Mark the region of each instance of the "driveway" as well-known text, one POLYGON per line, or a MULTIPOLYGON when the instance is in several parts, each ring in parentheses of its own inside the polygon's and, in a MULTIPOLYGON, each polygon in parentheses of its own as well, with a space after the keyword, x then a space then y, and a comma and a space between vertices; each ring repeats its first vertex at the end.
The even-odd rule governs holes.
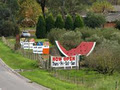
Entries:
POLYGON ((27 80, 22 78, 18 75, 14 74, 13 72, 6 68, 6 67, 0 59, 0 90, 48 90, 48 89, 40 85, 36 85, 38 84, 28 82, 27 80))

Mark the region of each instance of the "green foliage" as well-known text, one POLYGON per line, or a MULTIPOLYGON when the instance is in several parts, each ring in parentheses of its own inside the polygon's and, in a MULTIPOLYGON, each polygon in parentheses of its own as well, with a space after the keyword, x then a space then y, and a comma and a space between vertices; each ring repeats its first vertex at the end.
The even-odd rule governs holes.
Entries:
POLYGON ((11 12, 13 15, 17 15, 18 13, 19 7, 18 0, 6 0, 6 3, 8 7, 9 7, 11 12))
POLYGON ((69 29, 72 30, 73 28, 73 21, 71 16, 69 15, 67 15, 65 22, 65 27, 68 31, 69 29))
POLYGON ((16 23, 16 17, 19 7, 17 1, 18 0, 8 0, 5 2, 1 1, 0 4, 0 36, 4 36, 9 37, 7 36, 12 36, 16 35, 17 32, 19 35, 19 28, 16 23))
POLYGON ((112 5, 112 4, 105 0, 99 0, 101 1, 97 1, 93 3, 91 9, 92 7, 92 10, 96 13, 106 13, 111 10, 114 9, 112 5))
POLYGON ((116 28, 120 30, 120 21, 116 21, 116 28))
POLYGON ((64 28, 64 21, 61 14, 58 14, 58 15, 55 22, 55 26, 56 28, 60 28, 60 29, 64 28))
POLYGON ((66 14, 68 13, 73 16, 77 13, 80 13, 78 14, 86 12, 88 5, 86 3, 90 1, 86 0, 56 0, 58 1, 54 0, 49 0, 46 2, 48 9, 49 7, 49 12, 52 12, 55 17, 58 13, 58 12, 61 13, 64 18, 65 18, 66 14))
POLYGON ((76 28, 80 28, 84 27, 84 23, 82 18, 77 14, 75 18, 74 25, 74 30, 76 28))
POLYGON ((44 17, 41 15, 40 15, 37 23, 36 30, 36 37, 39 38, 45 38, 46 36, 46 25, 44 17))
POLYGON ((82 41, 81 36, 82 38, 82 36, 81 32, 77 31, 68 31, 62 35, 59 39, 59 40, 64 47, 68 50, 69 50, 78 46, 82 41))
POLYGON ((113 32, 110 36, 110 40, 114 40, 118 41, 119 45, 120 43, 120 32, 113 32))
POLYGON ((20 31, 18 26, 14 24, 10 21, 4 21, 4 23, 2 25, 1 35, 6 37, 11 36, 15 36, 17 33, 18 35, 20 31))
POLYGON ((106 21, 105 22, 105 17, 104 16, 100 14, 88 13, 87 16, 86 16, 84 21, 85 21, 86 26, 93 28, 100 27, 102 27, 106 21))
MULTIPOLYGON (((27 23, 24 24, 25 27, 25 24, 28 24, 31 21, 35 22, 31 25, 34 26, 34 23, 36 24, 39 17, 39 16, 42 12, 41 8, 40 7, 39 4, 36 2, 36 0, 18 0, 18 2, 20 7, 20 9, 19 9, 19 15, 18 16, 19 18, 18 18, 19 22, 21 24, 23 20, 26 21, 27 23), (31 20, 29 21, 29 20, 31 20), (27 18, 27 19, 26 19, 27 18), (27 22, 28 21, 28 22, 27 22)), ((27 26, 27 25, 26 26, 27 26)))
POLYGON ((55 27, 55 22, 52 14, 48 14, 50 15, 46 18, 46 28, 47 32, 50 32, 51 29, 55 27))
POLYGON ((0 3, 0 20, 9 20, 11 15, 10 12, 10 11, 6 4, 0 3))
POLYGON ((87 65, 95 70, 96 70, 101 73, 105 74, 109 73, 110 74, 114 74, 112 73, 116 70, 119 70, 120 66, 119 67, 120 61, 119 57, 120 58, 119 52, 120 54, 120 45, 115 41, 104 40, 98 47, 97 46, 95 52, 93 53, 88 57, 87 58, 86 63, 87 61, 87 65))
POLYGON ((85 38, 85 41, 94 42, 92 41, 96 42, 96 46, 97 45, 101 44, 101 42, 106 39, 102 36, 101 37, 96 34, 93 34, 93 35, 87 38, 85 38))
POLYGON ((47 37, 52 44, 55 44, 55 40, 59 40, 66 31, 65 29, 53 28, 55 29, 50 29, 52 30, 48 33, 47 37))

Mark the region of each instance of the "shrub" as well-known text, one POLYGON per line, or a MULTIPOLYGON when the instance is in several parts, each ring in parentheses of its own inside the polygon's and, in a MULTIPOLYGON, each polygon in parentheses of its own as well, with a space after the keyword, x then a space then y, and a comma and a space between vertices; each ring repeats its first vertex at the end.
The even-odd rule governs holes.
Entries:
POLYGON ((119 67, 120 61, 120 53, 119 55, 120 51, 120 47, 119 45, 116 41, 112 41, 106 40, 104 42, 97 47, 96 46, 96 50, 94 50, 94 51, 90 56, 86 57, 86 60, 85 61, 88 66, 89 67, 94 69, 95 70, 96 70, 101 73, 105 74, 110 73, 108 74, 113 74, 114 71, 120 69, 120 65, 119 67))
POLYGON ((40 15, 37 23, 36 30, 36 37, 39 38, 45 38, 46 34, 46 24, 43 16, 41 15, 40 15))
POLYGON ((76 47, 82 42, 82 38, 81 40, 82 35, 81 32, 77 31, 66 31, 68 32, 64 33, 60 39, 61 44, 68 50, 76 47))
POLYGON ((90 37, 95 34, 97 34, 99 36, 98 34, 101 34, 101 29, 97 28, 99 29, 95 28, 97 29, 94 29, 86 27, 82 28, 77 28, 74 30, 80 31, 82 33, 82 37, 85 41, 85 39, 90 37))
POLYGON ((67 30, 63 29, 53 28, 55 29, 50 29, 52 30, 48 33, 47 37, 52 44, 55 44, 55 40, 59 40, 66 31, 67 30))
POLYGON ((87 38, 85 38, 85 41, 94 42, 96 42, 96 46, 97 45, 101 44, 102 41, 106 39, 102 36, 103 37, 101 37, 96 34, 93 34, 93 35, 87 38))
POLYGON ((2 36, 8 37, 9 36, 13 36, 14 34, 15 29, 14 24, 10 21, 4 21, 4 23, 2 25, 2 36))
POLYGON ((115 27, 120 30, 120 21, 116 21, 116 26, 115 27))
POLYGON ((71 16, 69 15, 67 15, 65 22, 65 27, 66 29, 71 30, 73 29, 73 21, 71 16))
POLYGON ((114 40, 118 41, 119 45, 120 43, 120 32, 115 32, 111 34, 110 39, 110 40, 114 40))
POLYGON ((82 18, 77 14, 75 18, 74 25, 74 30, 76 28, 80 28, 84 27, 84 23, 82 18))
POLYGON ((103 26, 106 21, 105 22, 105 17, 104 16, 100 14, 88 13, 84 20, 84 21, 86 25, 87 26, 92 28, 101 27, 103 26))
POLYGON ((46 18, 46 28, 47 32, 51 32, 49 31, 56 26, 54 26, 55 22, 52 14, 48 14, 50 15, 46 18))
POLYGON ((114 28, 103 28, 105 29, 101 29, 101 35, 105 37, 103 38, 110 39, 112 34, 116 32, 116 33, 120 31, 114 28))
POLYGON ((55 23, 55 27, 58 28, 62 29, 63 27, 64 29, 64 21, 61 14, 59 14, 56 19, 55 23))

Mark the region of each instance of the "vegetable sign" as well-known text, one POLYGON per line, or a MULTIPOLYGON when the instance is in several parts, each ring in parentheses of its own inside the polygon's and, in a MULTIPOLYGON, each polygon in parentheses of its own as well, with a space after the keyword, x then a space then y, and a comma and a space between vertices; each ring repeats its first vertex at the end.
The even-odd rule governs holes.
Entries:
POLYGON ((44 54, 49 54, 49 42, 43 42, 45 43, 39 42, 37 44, 33 46, 33 53, 44 54))
POLYGON ((35 43, 34 41, 32 42, 25 42, 21 41, 21 48, 26 49, 32 49, 33 51, 33 53, 40 54, 49 54, 49 42, 46 42, 42 43, 44 42, 39 42, 35 43))
POLYGON ((51 56, 51 67, 62 67, 66 68, 67 67, 72 67, 70 68, 77 66, 78 68, 78 64, 79 60, 78 56, 62 57, 55 56, 51 56))

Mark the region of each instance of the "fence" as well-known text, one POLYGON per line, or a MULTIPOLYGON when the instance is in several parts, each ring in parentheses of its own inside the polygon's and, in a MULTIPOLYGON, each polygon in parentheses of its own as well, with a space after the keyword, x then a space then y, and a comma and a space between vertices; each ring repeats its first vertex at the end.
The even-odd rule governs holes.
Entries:
POLYGON ((2 37, 2 39, 3 43, 13 50, 17 53, 21 54, 23 57, 33 60, 36 60, 37 61, 40 68, 46 69, 50 69, 50 66, 49 55, 46 55, 34 54, 32 50, 23 50, 25 49, 21 48, 20 49, 15 51, 14 48, 15 44, 14 46, 14 43, 12 43, 9 41, 4 37, 2 37))
MULTIPOLYGON (((45 55, 34 54, 32 51, 33 50, 25 50, 21 48, 18 50, 14 52, 21 54, 23 57, 28 58, 32 60, 36 60, 37 61, 40 68, 44 69, 49 71, 51 76, 55 77, 61 80, 65 80, 64 81, 76 84, 76 85, 83 84, 86 82, 86 79, 81 77, 77 77, 77 75, 71 76, 71 73, 69 72, 63 73, 59 70, 61 69, 56 68, 58 69, 54 68, 51 68, 51 62, 49 58, 50 58, 50 55, 47 56, 45 55)), ((14 49, 14 44, 9 41, 4 37, 2 37, 2 42, 3 40, 4 44, 11 48, 13 51, 14 49)))

